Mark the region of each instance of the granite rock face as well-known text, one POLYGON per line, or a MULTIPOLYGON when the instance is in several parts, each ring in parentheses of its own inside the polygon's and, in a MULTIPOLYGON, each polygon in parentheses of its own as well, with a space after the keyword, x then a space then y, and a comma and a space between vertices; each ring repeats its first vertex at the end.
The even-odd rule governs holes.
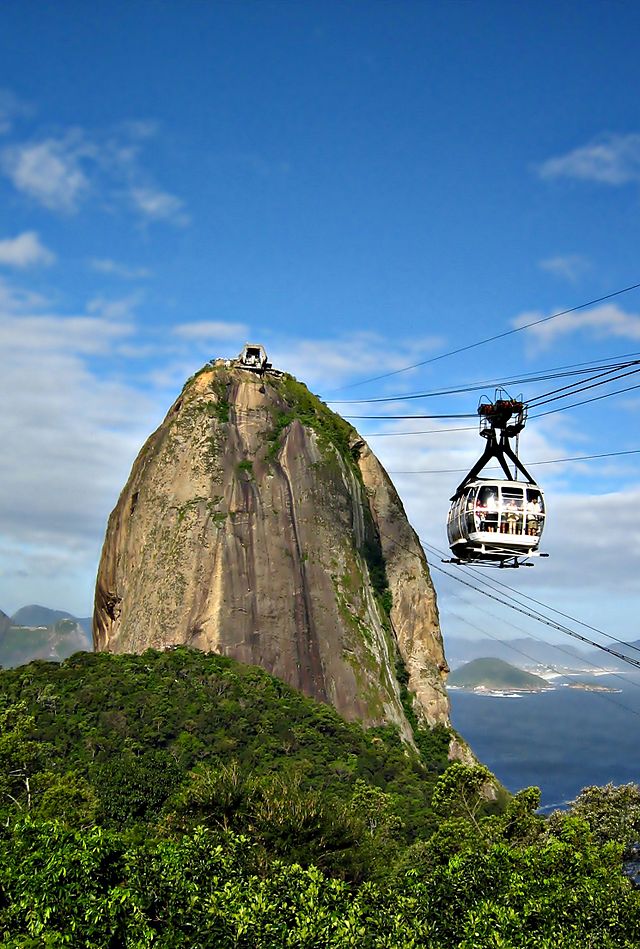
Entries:
POLYGON ((290 376, 259 375, 218 362, 192 377, 160 426, 143 447, 109 521, 97 579, 93 633, 95 650, 138 653, 184 643, 260 666, 309 695, 333 705, 344 717, 371 725, 394 723, 411 740, 405 709, 410 701, 420 722, 447 725, 449 708, 445 687, 446 668, 434 591, 423 551, 386 472, 355 430, 290 376), (408 697, 399 683, 408 676, 408 697))

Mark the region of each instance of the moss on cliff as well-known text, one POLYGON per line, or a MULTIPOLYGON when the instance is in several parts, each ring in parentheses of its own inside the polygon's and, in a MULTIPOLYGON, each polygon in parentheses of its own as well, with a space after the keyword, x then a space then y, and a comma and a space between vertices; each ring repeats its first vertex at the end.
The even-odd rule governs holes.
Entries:
POLYGON ((349 448, 349 442, 356 433, 353 427, 330 409, 302 383, 289 374, 285 374, 280 378, 269 379, 269 386, 274 389, 286 404, 286 408, 277 410, 274 414, 274 426, 269 438, 269 455, 274 458, 280 446, 280 438, 283 431, 294 419, 298 419, 304 426, 313 430, 318 437, 319 448, 325 449, 329 446, 334 447, 351 467, 355 469, 354 461, 349 448))

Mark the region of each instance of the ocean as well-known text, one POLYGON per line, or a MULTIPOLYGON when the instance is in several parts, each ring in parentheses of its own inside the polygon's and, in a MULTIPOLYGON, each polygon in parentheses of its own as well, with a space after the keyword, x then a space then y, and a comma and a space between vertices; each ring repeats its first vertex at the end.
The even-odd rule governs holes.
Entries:
POLYGON ((547 692, 501 697, 451 690, 452 723, 469 744, 479 759, 490 768, 510 792, 533 785, 540 787, 542 794, 541 806, 545 811, 564 806, 586 786, 607 784, 640 783, 640 677, 625 673, 620 676, 600 676, 592 680, 594 684, 623 690, 618 693, 601 693, 562 688, 547 692))

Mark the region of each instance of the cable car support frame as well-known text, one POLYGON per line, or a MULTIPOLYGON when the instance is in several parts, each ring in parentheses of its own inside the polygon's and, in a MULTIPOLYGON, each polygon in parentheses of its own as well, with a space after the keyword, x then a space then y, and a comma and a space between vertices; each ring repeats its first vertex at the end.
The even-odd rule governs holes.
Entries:
MULTIPOLYGON (((512 484, 518 480, 519 473, 523 478, 522 488, 536 489, 542 499, 542 493, 535 481, 510 444, 510 440, 518 437, 525 426, 528 406, 520 399, 511 399, 503 389, 497 389, 493 402, 481 400, 478 409, 480 420, 480 435, 487 440, 484 452, 458 486, 451 498, 452 505, 450 520, 455 504, 475 482, 479 480, 480 473, 492 458, 497 460, 508 482, 512 484), (509 469, 510 461, 514 470, 509 469)), ((482 531, 481 540, 472 540, 466 527, 462 538, 450 543, 455 557, 442 562, 462 565, 469 564, 498 567, 534 566, 527 559, 531 556, 549 556, 537 550, 543 522, 541 517, 535 544, 532 539, 529 550, 526 543, 521 545, 522 549, 516 549, 503 539, 502 544, 498 538, 502 535, 485 533, 489 528, 476 527, 475 532, 482 531), (455 547, 463 542, 465 536, 467 540, 457 557, 455 547)), ((523 527, 527 526, 526 490, 523 496, 523 527)), ((494 487, 503 483, 495 480, 494 487)))

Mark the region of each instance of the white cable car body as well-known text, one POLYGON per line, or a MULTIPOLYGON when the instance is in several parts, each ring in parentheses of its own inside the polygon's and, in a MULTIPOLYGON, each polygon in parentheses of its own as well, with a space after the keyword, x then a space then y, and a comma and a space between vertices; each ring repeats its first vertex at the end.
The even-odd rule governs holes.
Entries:
POLYGON ((458 487, 453 497, 447 524, 448 539, 453 556, 450 563, 506 567, 531 566, 527 558, 548 555, 538 551, 546 515, 543 493, 519 459, 509 443, 510 438, 519 435, 525 424, 526 408, 521 401, 496 398, 494 403, 481 403, 478 410, 481 418, 480 434, 488 440, 484 453, 458 487), (480 473, 492 457, 498 460, 505 474, 503 479, 480 477, 480 473), (523 481, 516 480, 519 471, 525 477, 523 481), (512 462, 514 473, 509 469, 507 461, 512 462))
POLYGON ((514 557, 529 557, 537 555, 545 517, 544 500, 540 488, 533 482, 510 481, 479 478, 466 485, 462 493, 455 498, 449 512, 447 527, 449 544, 456 559, 467 562, 483 560, 490 560, 498 564, 514 557))

